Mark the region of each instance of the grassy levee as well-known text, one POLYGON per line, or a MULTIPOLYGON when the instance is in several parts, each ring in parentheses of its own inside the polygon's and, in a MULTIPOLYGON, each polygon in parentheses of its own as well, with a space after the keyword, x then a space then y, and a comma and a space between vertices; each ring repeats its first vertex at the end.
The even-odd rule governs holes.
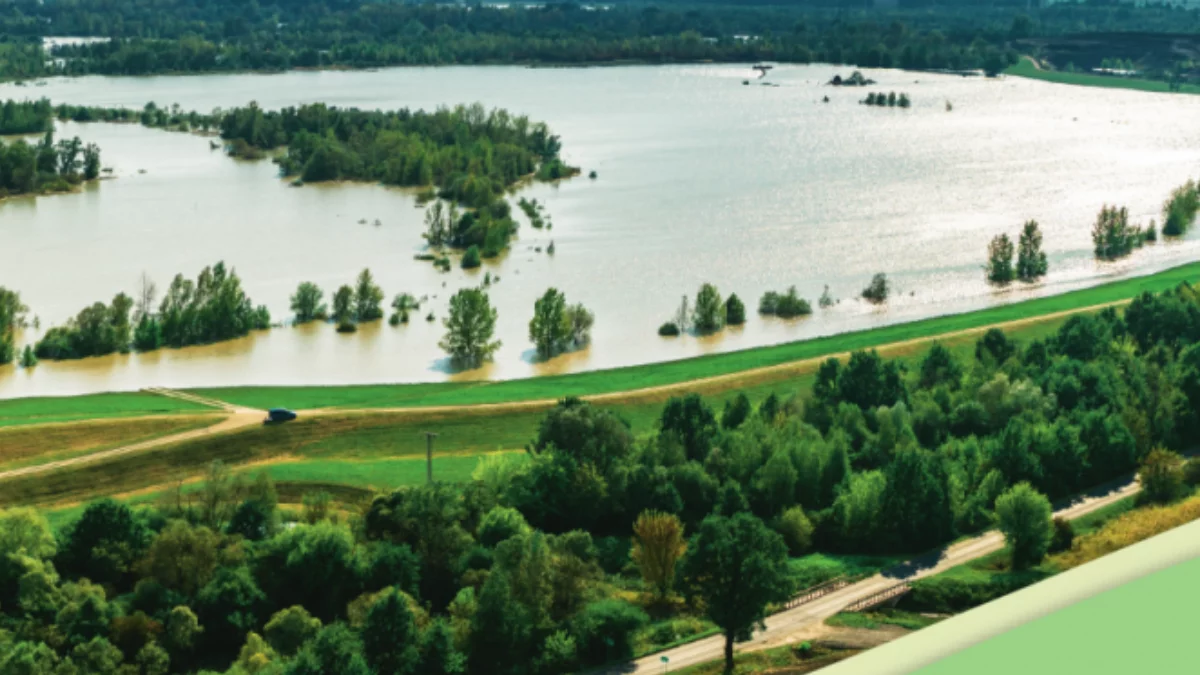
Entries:
POLYGON ((1012 303, 992 308, 772 346, 639 366, 564 375, 497 381, 409 384, 294 387, 248 387, 197 389, 196 394, 250 407, 343 408, 420 407, 488 404, 629 392, 752 370, 838 353, 938 335, 1129 299, 1145 291, 1157 292, 1187 281, 1200 280, 1200 263, 1191 263, 1154 274, 1130 278, 1053 296, 1012 303))
POLYGON ((77 396, 24 398, 0 400, 0 427, 34 424, 56 423, 88 419, 213 412, 213 408, 196 403, 143 392, 122 392, 77 396))
POLYGON ((1035 66, 1027 57, 1023 57, 1014 65, 1005 70, 1005 74, 1061 84, 1095 87, 1127 89, 1147 92, 1200 94, 1200 86, 1184 83, 1177 92, 1171 91, 1167 82, 1162 81, 1091 74, 1044 70, 1035 66))
POLYGON ((219 422, 222 418, 217 415, 198 415, 176 415, 126 419, 112 418, 69 423, 0 427, 0 472, 8 470, 78 457, 113 448, 147 441, 190 430, 207 427, 219 422))
MULTIPOLYGON (((264 463, 279 466, 274 471, 304 471, 305 478, 277 475, 281 479, 386 489, 411 482, 412 476, 392 481, 359 463, 425 456, 425 430, 438 432, 434 453, 439 457, 474 456, 489 452, 522 449, 534 436, 547 404, 509 408, 467 407, 450 410, 344 411, 309 416, 285 425, 251 428, 82 464, 39 475, 0 480, 0 506, 23 504, 67 506, 105 495, 119 495, 156 489, 178 480, 196 480, 214 459, 233 466, 264 463)), ((1028 321, 1007 329, 1011 337, 1021 342, 1050 335, 1068 318, 1060 312, 1126 299, 1145 290, 1160 290, 1200 276, 1200 264, 1191 264, 1150 276, 1128 279, 1087 290, 978 312, 753 351, 666 364, 665 368, 681 368, 680 364, 724 364, 722 357, 748 358, 758 353, 820 356, 866 346, 877 346, 883 354, 913 367, 936 340, 964 358, 971 353, 979 331, 944 334, 1020 318, 1028 321)), ((626 419, 637 436, 652 432, 664 399, 688 389, 702 392, 717 411, 729 398, 745 392, 755 404, 769 395, 808 395, 818 360, 772 371, 767 377, 733 375, 712 386, 691 386, 609 397, 600 404, 626 419)), ((538 391, 556 381, 604 382, 604 372, 535 380, 497 383, 376 387, 301 388, 301 396, 351 393, 350 405, 396 400, 373 398, 394 391, 440 396, 461 392, 538 391)), ((656 378, 652 369, 622 369, 642 372, 636 379, 656 378)), ((262 397, 264 389, 227 390, 262 397)), ((470 471, 445 475, 446 480, 463 479, 470 471)), ((548 389, 543 400, 552 401, 558 396, 548 389)), ((419 474, 419 468, 410 465, 406 470, 419 474)))

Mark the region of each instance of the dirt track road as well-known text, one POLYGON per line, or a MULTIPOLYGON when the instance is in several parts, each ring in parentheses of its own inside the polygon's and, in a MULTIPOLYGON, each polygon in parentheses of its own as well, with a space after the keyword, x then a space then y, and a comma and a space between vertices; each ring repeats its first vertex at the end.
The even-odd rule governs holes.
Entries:
POLYGON ((0 472, 0 481, 17 477, 33 475, 77 465, 85 464, 107 460, 117 456, 133 453, 173 444, 205 436, 227 434, 252 426, 261 425, 265 412, 241 407, 225 417, 219 422, 210 426, 169 435, 142 442, 62 460, 0 472))

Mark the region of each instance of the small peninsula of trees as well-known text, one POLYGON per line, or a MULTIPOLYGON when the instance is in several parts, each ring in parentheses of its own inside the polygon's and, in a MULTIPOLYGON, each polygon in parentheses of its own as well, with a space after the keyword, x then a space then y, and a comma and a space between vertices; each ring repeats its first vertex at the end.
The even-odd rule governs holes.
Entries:
POLYGON ((988 245, 988 262, 985 268, 987 282, 1001 286, 1010 283, 1014 278, 1024 282, 1032 282, 1046 274, 1048 269, 1046 254, 1041 249, 1042 237, 1037 221, 1030 220, 1025 223, 1022 229, 1015 252, 1017 261, 1014 266, 1014 246, 1007 234, 999 234, 988 245))
POLYGON ((908 108, 911 106, 911 102, 907 94, 901 92, 898 96, 895 91, 887 94, 870 92, 864 100, 859 102, 865 105, 880 107, 895 107, 908 108))
POLYGON ((1195 181, 1189 179, 1187 183, 1175 189, 1163 207, 1163 225, 1162 232, 1164 236, 1180 236, 1186 233, 1193 223, 1200 208, 1200 189, 1195 181))
POLYGON ((787 319, 812 314, 812 308, 808 301, 799 297, 795 286, 790 286, 786 292, 782 294, 772 291, 766 292, 760 300, 758 310, 759 314, 778 317, 787 319))
POLYGON ((449 315, 443 322, 447 332, 438 345, 451 357, 452 364, 466 368, 476 367, 491 359, 492 354, 501 346, 501 342, 493 339, 497 312, 491 305, 487 293, 479 288, 463 288, 450 298, 449 315))
POLYGON ((34 354, 41 359, 74 359, 135 350, 150 351, 166 346, 178 347, 222 341, 244 336, 252 330, 267 329, 270 324, 270 316, 265 306, 254 307, 244 292, 235 271, 227 270, 223 262, 203 269, 194 282, 179 275, 174 278, 156 312, 152 308, 156 292, 153 284, 145 280, 137 301, 123 293, 117 294, 109 305, 98 302, 86 308, 64 325, 50 328, 36 345, 34 354))
POLYGON ((64 192, 83 181, 97 179, 101 170, 100 149, 94 144, 84 145, 78 137, 55 142, 53 130, 47 130, 39 143, 31 145, 21 138, 9 143, 0 142, 0 198, 12 195, 64 192))
POLYGON ((529 338, 534 344, 539 357, 548 358, 567 350, 585 345, 590 339, 590 333, 594 320, 594 315, 581 304, 568 305, 563 293, 554 288, 550 288, 534 304, 534 315, 529 324, 529 338))
POLYGON ((38 359, 75 359, 130 351, 132 339, 131 311, 135 303, 127 294, 119 293, 107 307, 103 302, 98 302, 80 312, 64 326, 57 326, 49 329, 35 347, 34 354, 38 359))
POLYGON ((1128 255, 1136 248, 1142 246, 1146 238, 1141 228, 1130 224, 1127 207, 1106 206, 1102 208, 1092 229, 1092 237, 1095 256, 1103 260, 1114 260, 1128 255))

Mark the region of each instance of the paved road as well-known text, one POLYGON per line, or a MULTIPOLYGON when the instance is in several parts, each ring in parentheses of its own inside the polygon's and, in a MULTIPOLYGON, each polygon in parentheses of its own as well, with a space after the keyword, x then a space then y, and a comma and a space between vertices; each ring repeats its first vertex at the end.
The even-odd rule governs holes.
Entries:
MULTIPOLYGON (((910 581, 934 575, 1001 549, 1004 544, 1003 535, 993 531, 971 539, 965 540, 941 550, 904 563, 801 606, 772 615, 765 620, 765 630, 756 632, 752 640, 736 646, 740 652, 788 643, 790 636, 837 613, 850 604, 905 581, 910 581)), ((718 635, 642 658, 632 662, 595 671, 595 675, 637 674, 658 675, 663 672, 662 656, 668 656, 671 671, 723 658, 724 638, 718 635)), ((1104 493, 1086 497, 1055 512, 1055 516, 1075 519, 1136 493, 1141 487, 1131 480, 1104 493)))

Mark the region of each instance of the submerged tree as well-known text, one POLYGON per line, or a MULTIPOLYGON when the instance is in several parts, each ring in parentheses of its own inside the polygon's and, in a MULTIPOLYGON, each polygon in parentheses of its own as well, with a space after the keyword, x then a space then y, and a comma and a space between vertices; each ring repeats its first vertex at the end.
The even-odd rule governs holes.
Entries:
POLYGON ((1025 223, 1019 238, 1015 273, 1017 278, 1024 282, 1031 282, 1045 275, 1048 270, 1047 256, 1042 249, 1042 236, 1037 221, 1031 220, 1025 223))
POLYGON ((16 329, 24 326, 28 308, 23 305, 17 292, 0 287, 0 365, 10 363, 15 357, 15 333, 16 329))
POLYGON ((494 333, 497 311, 492 308, 487 294, 480 289, 464 288, 451 297, 449 307, 449 317, 443 321, 447 331, 438 345, 448 353, 456 364, 466 367, 475 367, 490 359, 493 353, 501 346, 501 342, 492 340, 494 333))
POLYGON ((381 306, 384 296, 382 289, 375 283, 369 269, 364 269, 357 279, 354 294, 354 311, 356 322, 363 323, 377 320, 383 317, 383 311, 381 306))
POLYGON ((1092 231, 1092 238, 1096 257, 1105 260, 1113 260, 1128 255, 1137 246, 1141 244, 1142 237, 1139 229, 1129 224, 1127 207, 1120 208, 1104 206, 1098 216, 1092 231))
POLYGON ((862 292, 862 297, 873 304, 882 304, 887 300, 889 293, 889 283, 884 273, 876 273, 869 284, 862 292))
POLYGON ((744 304, 736 294, 731 293, 725 302, 725 324, 733 326, 745 324, 745 308, 744 304))
POLYGON ((355 314, 354 309, 354 289, 347 285, 343 285, 336 292, 333 299, 333 312, 332 317, 340 332, 353 332, 355 314))
POLYGON ((562 292, 550 287, 542 297, 535 301, 534 315, 529 324, 529 335, 540 357, 547 358, 570 348, 586 344, 590 338, 590 330, 594 321, 593 315, 582 304, 568 305, 562 292))
POLYGON ((1013 262, 1014 248, 1011 240, 1007 234, 1000 234, 991 240, 988 246, 988 263, 986 267, 986 277, 989 282, 995 284, 1006 284, 1012 281, 1014 275, 1013 262))
POLYGON ((302 282, 298 287, 296 292, 291 298, 290 308, 295 313, 295 323, 304 323, 325 318, 327 311, 326 305, 322 301, 324 292, 312 282, 302 282))
POLYGON ((716 287, 708 282, 701 286, 697 294, 692 319, 693 324, 698 333, 705 334, 715 332, 723 327, 725 318, 723 310, 721 297, 716 287))

